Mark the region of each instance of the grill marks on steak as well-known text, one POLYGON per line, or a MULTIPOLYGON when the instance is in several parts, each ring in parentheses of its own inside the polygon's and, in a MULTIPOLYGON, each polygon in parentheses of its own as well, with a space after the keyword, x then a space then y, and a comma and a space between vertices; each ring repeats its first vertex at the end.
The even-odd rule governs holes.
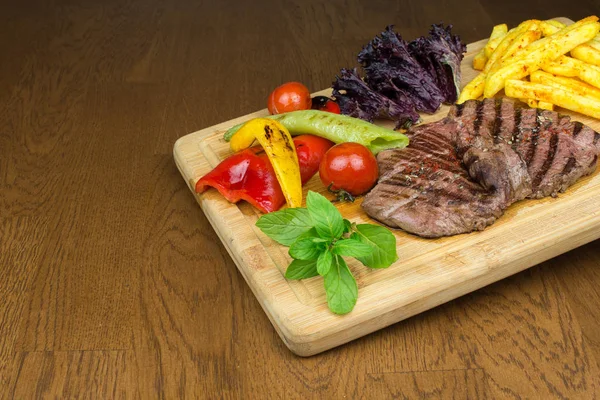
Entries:
POLYGON ((384 151, 377 156, 381 175, 377 185, 364 201, 370 204, 368 211, 369 215, 391 226, 396 227, 428 237, 455 234, 457 225, 472 230, 482 230, 502 214, 497 204, 499 198, 494 196, 470 178, 467 171, 462 165, 450 140, 440 140, 440 132, 448 133, 455 129, 454 125, 441 121, 433 124, 423 125, 411 133, 411 145, 402 151, 384 151))
POLYGON ((578 122, 572 122, 568 116, 560 116, 556 112, 527 109, 521 112, 531 114, 536 111, 536 123, 532 129, 531 138, 526 144, 527 152, 523 150, 524 146, 516 146, 515 151, 526 161, 531 179, 532 191, 528 198, 542 198, 548 196, 555 196, 566 189, 581 177, 592 173, 596 167, 597 154, 600 150, 594 143, 594 139, 598 134, 592 129, 578 122))
MULTIPOLYGON (((531 198, 540 198, 548 196, 555 196, 583 176, 595 171, 597 155, 600 149, 595 142, 599 135, 592 129, 578 122, 572 122, 568 116, 562 116, 555 112, 545 110, 524 108, 521 104, 509 99, 487 99, 482 102, 478 101, 469 101, 452 108, 449 114, 459 121, 460 130, 457 134, 457 146, 490 149, 490 138, 496 145, 501 144, 509 145, 526 165, 531 187, 531 193, 525 196, 531 198)), ((524 197, 519 191, 527 191, 527 178, 514 175, 523 171, 519 168, 512 171, 513 182, 521 182, 521 186, 513 186, 517 191, 514 202, 524 197)), ((507 160, 512 156, 505 148, 501 150, 507 154, 507 160)))
POLYGON ((495 221, 510 204, 525 198, 538 198, 557 195, 583 176, 591 173, 595 170, 600 149, 600 134, 587 126, 551 111, 525 108, 523 104, 509 99, 487 99, 483 101, 469 101, 452 107, 447 117, 440 121, 411 128, 407 133, 411 141, 406 149, 379 152, 378 159, 381 174, 378 184, 364 199, 362 206, 369 215, 392 227, 397 227, 425 237, 437 237, 481 230, 495 221))
POLYGON ((503 102, 490 99, 492 101, 474 102, 466 102, 460 118, 456 118, 455 145, 472 178, 487 189, 496 192, 504 198, 504 202, 509 204, 527 197, 531 192, 531 184, 526 164, 512 148, 513 137, 508 138, 508 131, 502 128, 503 118, 499 118, 502 114, 503 102))

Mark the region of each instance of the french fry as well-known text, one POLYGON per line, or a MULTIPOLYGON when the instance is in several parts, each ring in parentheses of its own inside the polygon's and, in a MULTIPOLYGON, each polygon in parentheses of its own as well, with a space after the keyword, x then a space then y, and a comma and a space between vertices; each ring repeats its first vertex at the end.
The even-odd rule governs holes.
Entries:
POLYGON ((546 85, 559 87, 571 91, 576 94, 583 96, 587 96, 595 98, 600 101, 600 89, 579 80, 567 77, 555 76, 546 72, 538 70, 532 73, 530 77, 531 82, 541 83, 546 85))
POLYGON ((560 75, 570 77, 578 77, 583 81, 597 88, 600 88, 600 66, 595 66, 574 58, 563 56, 558 59, 557 62, 549 63, 543 67, 544 71, 560 75))
POLYGON ((519 99, 523 102, 527 104, 531 108, 538 108, 538 101, 534 99, 519 99))
POLYGON ((542 32, 544 37, 549 36, 566 27, 566 25, 558 21, 554 20, 545 20, 547 21, 542 21, 540 24, 540 28, 542 32))
POLYGON ((483 48, 474 56, 473 61, 473 68, 480 71, 484 69, 488 59, 485 54, 485 48, 483 48))
POLYGON ((550 36, 551 35, 555 33, 562 28, 559 28, 554 25, 548 20, 549 21, 542 21, 540 24, 540 28, 544 37, 550 36))
POLYGON ((465 86, 461 92, 457 101, 458 104, 462 103, 467 100, 480 98, 483 93, 488 72, 497 61, 500 61, 505 52, 518 37, 524 32, 530 29, 537 29, 538 20, 528 20, 521 23, 518 27, 514 28, 505 35, 488 60, 482 72, 474 79, 465 86))
POLYGON ((539 69, 543 65, 551 61, 568 52, 577 46, 588 41, 598 34, 600 30, 600 23, 596 22, 583 22, 579 21, 537 42, 541 42, 550 38, 554 39, 526 55, 518 61, 502 67, 489 75, 484 88, 484 97, 492 97, 504 87, 506 81, 512 79, 520 79, 539 69))
POLYGON ((573 49, 570 53, 573 58, 598 66, 600 66, 600 51, 593 47, 588 44, 590 42, 580 45, 573 49))
POLYGON ((537 29, 539 21, 537 20, 528 20, 521 23, 518 27, 513 30, 509 31, 502 39, 494 51, 489 57, 489 59, 484 70, 485 74, 491 70, 495 63, 502 59, 506 51, 517 38, 524 32, 528 30, 533 30, 537 29))
MULTIPOLYGON (((589 41, 578 46, 571 50, 571 56, 577 59, 596 65, 600 65, 600 35, 598 35, 589 41)), ((566 25, 554 20, 549 20, 540 22, 540 28, 543 32, 543 36, 550 36, 566 26, 566 25)))
POLYGON ((484 47, 477 53, 473 60, 473 68, 477 70, 483 70, 488 60, 489 56, 494 50, 506 34, 508 30, 507 24, 501 24, 493 27, 490 37, 488 41, 484 47))
POLYGON ((506 81, 505 90, 506 96, 517 98, 531 98, 556 105, 576 112, 596 118, 600 118, 600 101, 594 98, 578 95, 564 89, 539 83, 529 82, 512 79, 506 81))
MULTIPOLYGON (((570 26, 581 23, 582 24, 584 24, 590 22, 595 22, 599 20, 599 19, 597 16, 593 15, 584 18, 578 21, 571 25, 570 26)), ((568 27, 568 25, 564 25, 563 23, 563 27, 568 27)))
POLYGON ((554 110, 554 105, 551 103, 543 101, 538 101, 538 108, 547 110, 552 111, 554 110))
MULTIPOLYGON (((546 20, 541 22, 540 27, 542 30, 544 36, 548 36, 555 33, 564 28, 568 26, 560 21, 554 20, 546 20)), ((595 16, 589 16, 577 22, 583 23, 588 22, 594 22, 599 19, 595 16)))
POLYGON ((549 62, 542 65, 541 69, 549 73, 566 77, 579 77, 579 70, 580 66, 575 59, 565 56, 561 56, 554 61, 549 62))
POLYGON ((506 96, 517 98, 533 107, 550 110, 558 106, 600 119, 600 24, 597 16, 590 16, 568 26, 555 20, 540 21, 536 20, 529 20, 510 30, 500 37, 492 38, 494 31, 479 58, 475 63, 482 72, 465 86, 459 97, 458 103, 482 97, 491 97, 504 87, 506 96), (518 80, 529 76, 529 81, 518 80), (484 65, 485 55, 487 60, 484 65))
POLYGON ((490 40, 495 39, 499 37, 501 37, 507 34, 508 30, 508 28, 507 24, 498 24, 493 27, 490 37, 490 40))
POLYGON ((600 88, 600 67, 592 65, 587 64, 580 61, 582 65, 579 70, 579 78, 583 81, 595 87, 600 88))
MULTIPOLYGON (((522 47, 517 49, 513 54, 502 58, 502 62, 495 65, 489 72, 496 71, 501 67, 524 58, 533 52, 540 49, 546 48, 551 41, 556 40, 556 37, 547 37, 540 40, 536 40, 529 44, 527 44, 528 39, 531 40, 537 36, 536 34, 523 35, 521 42, 522 47)), ((595 17, 588 17, 576 23, 576 24, 591 22, 595 17)), ((548 21, 537 21, 537 25, 533 25, 531 29, 538 29, 535 27, 548 21)), ((562 24, 560 22, 556 21, 558 24, 562 24)), ((563 23, 562 26, 566 26, 563 23)))
POLYGON ((482 72, 478 75, 463 88, 461 92, 457 101, 457 104, 460 104, 468 100, 474 99, 478 99, 483 93, 485 81, 486 74, 482 72))
POLYGON ((597 35, 595 38, 586 43, 587 45, 592 47, 600 51, 600 35, 597 35))
MULTIPOLYGON (((543 34, 544 38, 536 41, 529 46, 524 49, 517 51, 513 58, 516 60, 536 50, 544 48, 550 43, 559 39, 560 39, 560 35, 556 36, 551 36, 555 33, 559 32, 561 29, 557 28, 557 26, 561 26, 565 29, 567 26, 557 21, 553 21, 557 23, 556 25, 548 24, 549 21, 539 21, 538 25, 540 30, 542 31, 550 29, 552 33, 549 35, 543 34), (550 28, 543 28, 548 26, 550 28)), ((599 19, 595 16, 591 16, 583 19, 570 26, 569 30, 579 25, 585 24, 591 22, 595 22, 599 19)), ((568 32, 568 28, 567 30, 560 32, 562 33, 568 32)), ((600 37, 600 35, 597 35, 596 38, 600 37)), ((597 43, 600 45, 600 42, 597 43)))
POLYGON ((493 53, 501 41, 503 40, 504 36, 500 36, 490 40, 486 45, 483 50, 485 55, 489 58, 493 53))
POLYGON ((555 20, 548 20, 544 22, 546 22, 551 25, 559 29, 566 27, 567 26, 563 23, 559 21, 555 20))
MULTIPOLYGON (((506 50, 501 59, 504 64, 512 59, 517 58, 526 53, 521 53, 527 50, 529 45, 534 42, 540 38, 542 34, 540 30, 529 30, 520 34, 511 44, 506 50)), ((490 71, 493 71, 496 66, 493 66, 490 71)))
POLYGON ((491 33, 490 37, 484 49, 485 54, 488 59, 502 39, 508 32, 508 28, 506 24, 500 24, 494 26, 491 33))
MULTIPOLYGON (((540 101, 533 99, 525 99, 521 98, 520 100, 525 103, 528 104, 529 107, 533 108, 537 108, 544 109, 552 111, 553 109, 553 104, 548 102, 540 101)), ((537 79, 535 78, 532 73, 531 80, 531 82, 535 82, 542 83, 537 79)), ((540 72, 541 71, 536 71, 536 73, 540 72)))

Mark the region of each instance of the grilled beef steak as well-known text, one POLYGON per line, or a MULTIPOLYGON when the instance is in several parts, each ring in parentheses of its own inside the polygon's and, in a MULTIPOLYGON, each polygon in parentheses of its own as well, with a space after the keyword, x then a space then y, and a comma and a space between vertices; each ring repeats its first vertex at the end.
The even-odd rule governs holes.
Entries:
POLYGON ((427 237, 445 236, 473 230, 482 230, 502 214, 504 200, 471 179, 449 138, 442 135, 453 135, 456 124, 441 122, 421 126, 412 131, 410 146, 402 150, 383 151, 377 156, 381 174, 378 183, 363 201, 363 207, 370 216, 388 225, 427 237))
POLYGON ((481 230, 495 221, 510 204, 525 198, 538 198, 557 195, 581 177, 594 171, 600 149, 600 135, 590 128, 552 111, 526 108, 522 103, 503 98, 467 102, 452 107, 447 117, 440 121, 411 128, 407 133, 411 140, 408 148, 383 151, 378 156, 380 176, 377 186, 364 198, 362 206, 368 215, 392 227, 396 227, 424 237, 439 237, 481 230))
POLYGON ((511 99, 487 99, 483 101, 469 101, 452 107, 449 113, 449 118, 453 118, 458 122, 457 145, 480 148, 490 148, 492 144, 510 147, 527 166, 527 172, 531 181, 531 193, 526 197, 537 198, 557 195, 581 177, 595 171, 597 156, 600 152, 599 135, 592 129, 578 122, 571 122, 570 117, 546 110, 526 108, 522 104, 511 99))

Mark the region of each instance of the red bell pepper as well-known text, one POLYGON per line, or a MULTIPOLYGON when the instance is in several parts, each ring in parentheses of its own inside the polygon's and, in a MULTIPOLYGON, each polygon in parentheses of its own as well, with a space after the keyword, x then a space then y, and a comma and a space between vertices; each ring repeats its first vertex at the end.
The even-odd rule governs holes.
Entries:
MULTIPOLYGON (((210 187, 215 187, 229 202, 236 203, 240 200, 245 200, 264 213, 278 210, 285 202, 285 198, 276 177, 275 173, 265 152, 260 145, 237 152, 224 160, 211 171, 199 179, 195 187, 196 193, 202 193, 210 187)), ((330 141, 313 135, 300 135, 293 139, 296 147, 300 168, 302 184, 304 184, 318 171, 320 162, 327 150, 334 144, 330 141)))

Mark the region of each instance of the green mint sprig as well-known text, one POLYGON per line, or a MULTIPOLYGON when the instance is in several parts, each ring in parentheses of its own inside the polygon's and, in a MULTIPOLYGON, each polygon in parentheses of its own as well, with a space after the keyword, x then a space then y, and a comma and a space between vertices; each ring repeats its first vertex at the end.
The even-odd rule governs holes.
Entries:
POLYGON ((307 208, 292 208, 266 214, 260 217, 256 224, 267 236, 279 243, 289 247, 289 254, 293 259, 286 271, 285 278, 292 280, 306 279, 320 275, 324 278, 324 283, 329 309, 336 314, 346 314, 354 309, 358 296, 358 288, 355 280, 343 257, 354 257, 367 267, 374 268, 387 268, 398 259, 396 248, 396 238, 389 230, 379 225, 367 224, 354 224, 344 218, 333 204, 323 196, 310 190, 306 199, 307 208))

